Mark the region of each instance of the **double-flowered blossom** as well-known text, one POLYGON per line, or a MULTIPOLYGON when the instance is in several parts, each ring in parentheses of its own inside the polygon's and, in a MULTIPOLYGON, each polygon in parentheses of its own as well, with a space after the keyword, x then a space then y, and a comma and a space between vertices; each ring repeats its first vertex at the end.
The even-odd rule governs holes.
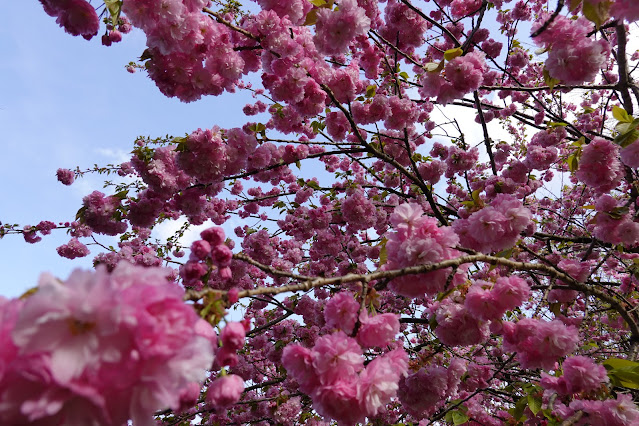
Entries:
POLYGON ((478 344, 487 340, 490 334, 489 323, 485 321, 478 319, 470 313, 468 309, 462 304, 452 302, 447 298, 436 310, 434 316, 437 326, 434 332, 441 342, 450 346, 466 346, 478 344))
POLYGON ((75 178, 75 174, 72 170, 59 168, 56 173, 56 175, 58 181, 65 185, 70 185, 74 182, 75 178))
POLYGON ((578 412, 582 412, 581 421, 579 424, 597 426, 620 426, 633 425, 639 423, 639 411, 630 394, 619 394, 616 399, 598 400, 584 400, 578 399, 571 402, 569 406, 564 408, 560 413, 564 418, 568 418, 574 415, 578 412))
POLYGON ((437 72, 426 72, 422 77, 422 86, 419 91, 423 98, 437 97, 437 101, 441 103, 446 104, 464 96, 467 93, 477 90, 484 80, 487 69, 484 53, 474 51, 462 56, 457 57, 446 63, 442 76, 437 72))
MULTIPOLYGON (((438 227, 435 219, 424 215, 420 205, 412 203, 399 205, 390 216, 390 221, 395 230, 387 235, 386 249, 388 256, 384 269, 388 270, 439 262, 444 260, 453 258, 458 255, 458 251, 452 248, 457 245, 459 239, 450 227, 438 227)), ((427 294, 435 294, 443 290, 450 270, 443 269, 423 274, 396 278, 390 283, 390 287, 394 292, 409 297, 418 297, 427 294)))
POLYGON ((563 375, 559 377, 551 376, 542 372, 541 386, 550 389, 562 394, 570 394, 594 391, 601 387, 601 385, 610 382, 606 370, 602 365, 598 365, 590 358, 582 356, 575 356, 566 358, 562 365, 563 375))
POLYGON ((569 354, 577 348, 579 337, 577 329, 573 326, 567 326, 558 320, 546 321, 529 318, 523 318, 516 323, 504 322, 503 327, 504 350, 517 352, 517 359, 523 368, 532 369, 542 368, 548 370, 554 369, 556 363, 560 358, 569 354))
POLYGON ((46 13, 51 16, 56 18, 56 22, 68 33, 75 36, 81 36, 88 40, 98 34, 100 22, 97 14, 93 6, 85 0, 40 0, 46 13))
POLYGON ((528 208, 524 207, 521 201, 510 195, 499 193, 489 205, 472 214, 466 219, 461 219, 454 222, 453 228, 457 233, 463 246, 485 253, 489 253, 506 249, 512 247, 520 237, 520 233, 526 229, 531 223, 532 214, 528 208))
POLYGON ((347 291, 338 293, 329 299, 326 304, 324 309, 324 313, 326 324, 330 327, 338 328, 348 334, 352 332, 357 321, 360 305, 354 298, 354 295, 350 292, 347 291))
POLYGON ((456 395, 460 381, 466 370, 466 362, 458 358, 453 358, 447 367, 434 363, 408 375, 400 380, 398 396, 400 401, 408 410, 413 415, 417 417, 423 417, 427 415, 431 412, 447 398, 456 395))
POLYGON ((213 342, 215 334, 210 325, 199 318, 192 308, 182 302, 183 290, 166 278, 168 271, 161 268, 141 268, 121 261, 111 274, 102 266, 94 272, 74 271, 67 281, 62 282, 46 274, 42 276, 36 292, 25 299, 0 303, 2 350, 0 354, 0 422, 4 424, 73 424, 120 425, 131 419, 138 425, 153 425, 152 413, 163 408, 180 409, 184 397, 193 386, 199 387, 213 361, 213 342))
POLYGON ((530 297, 530 288, 526 281, 516 276, 498 278, 494 285, 480 280, 474 283, 470 288, 466 296, 465 305, 471 315, 480 320, 497 320, 501 318, 506 311, 514 309, 519 306, 530 297))
POLYGON ((623 177, 623 167, 619 159, 618 148, 613 142, 602 138, 594 138, 588 145, 584 147, 579 162, 579 167, 576 173, 577 178, 586 185, 592 187, 597 191, 602 193, 610 191, 617 187, 623 177))
POLYGON ((220 377, 216 379, 209 385, 206 398, 207 402, 213 407, 218 410, 227 408, 239 401, 244 389, 244 380, 238 375, 231 374, 220 377))
POLYGON ((66 258, 71 259, 87 256, 90 252, 87 246, 82 243, 76 238, 71 238, 71 240, 66 244, 60 246, 56 249, 59 255, 66 258))
POLYGON ((624 19, 631 22, 635 21, 639 19, 639 3, 633 0, 615 0, 612 4, 611 8, 611 12, 614 17, 618 19, 624 19))
POLYGON ((365 417, 377 414, 396 394, 400 378, 406 373, 408 366, 407 354, 401 349, 396 349, 378 357, 365 367, 362 349, 356 340, 340 331, 318 338, 313 348, 309 349, 294 343, 286 347, 282 355, 282 362, 289 374, 299 385, 300 390, 308 394, 313 399, 313 407, 319 414, 336 420, 342 424, 353 424, 363 421, 365 417))
POLYGON ((121 198, 114 196, 107 196, 99 191, 94 191, 83 198, 83 207, 81 217, 82 221, 91 228, 94 232, 101 233, 108 235, 116 235, 123 232, 127 229, 127 224, 122 221, 122 212, 121 210, 122 202, 121 198))
MULTIPOLYGON (((552 22, 546 30, 536 37, 535 41, 550 50, 545 64, 550 76, 559 80, 566 84, 578 84, 588 81, 592 81, 600 70, 604 67, 610 52, 610 44, 604 40, 593 40, 587 36, 590 23, 583 17, 575 21, 563 16, 559 15, 552 22)), ((533 25, 533 31, 540 29, 542 20, 533 25)), ((546 15, 544 19, 550 19, 546 15)))
POLYGON ((265 10, 272 10, 278 14, 282 18, 287 17, 294 24, 298 25, 304 23, 307 14, 312 7, 311 3, 305 0, 257 0, 257 3, 265 10))
POLYGON ((325 8, 321 9, 317 12, 317 23, 315 29, 316 33, 313 39, 315 43, 317 50, 323 54, 330 55, 335 55, 346 53, 349 46, 355 37, 365 34, 370 27, 371 21, 366 15, 365 10, 359 7, 356 0, 342 0, 339 5, 339 11, 334 11, 325 8))

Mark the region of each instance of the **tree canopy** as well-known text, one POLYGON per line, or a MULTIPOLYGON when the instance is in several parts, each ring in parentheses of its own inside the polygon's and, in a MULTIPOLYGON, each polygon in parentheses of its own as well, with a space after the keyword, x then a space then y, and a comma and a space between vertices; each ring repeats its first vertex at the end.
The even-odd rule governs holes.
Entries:
POLYGON ((253 100, 242 109, 247 123, 240 128, 185 129, 185 135, 142 137, 132 142, 131 159, 123 164, 58 170, 57 179, 66 186, 88 173, 109 174, 108 190, 86 194, 75 218, 60 223, 45 218, 36 225, 0 225, 0 238, 20 234, 31 244, 54 232, 69 232, 70 240, 56 251, 68 259, 88 256, 95 247, 94 271, 75 270, 66 280, 43 274, 38 285, 17 299, 0 299, 0 424, 183 425, 328 425, 465 425, 639 425, 639 135, 636 34, 639 3, 633 0, 384 0, 260 0, 244 4, 231 0, 39 0, 45 10, 68 34, 108 46, 126 41, 130 31, 143 31, 148 46, 126 70, 146 73, 164 95, 188 102, 228 92, 250 93, 253 100), (160 241, 151 233, 158 224, 187 219, 173 237, 160 241), (185 247, 184 231, 202 225, 201 237, 185 247), (104 235, 119 238, 117 248, 99 244, 104 235), (231 217, 243 225, 230 229, 231 217))

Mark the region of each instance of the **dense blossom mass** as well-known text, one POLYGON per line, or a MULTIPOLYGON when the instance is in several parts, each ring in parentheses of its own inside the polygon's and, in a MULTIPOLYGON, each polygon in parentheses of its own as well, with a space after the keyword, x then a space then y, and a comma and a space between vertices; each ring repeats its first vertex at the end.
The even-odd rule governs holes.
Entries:
POLYGON ((44 274, 38 286, 14 300, 0 299, 0 424, 174 425, 179 424, 329 425, 380 424, 523 425, 639 425, 639 172, 639 87, 635 82, 639 53, 635 49, 639 2, 632 0, 419 0, 260 0, 243 6, 234 1, 182 0, 39 0, 45 10, 67 33, 89 39, 99 34, 104 45, 127 41, 132 31, 147 42, 138 62, 126 65, 129 72, 144 71, 164 95, 188 102, 228 92, 250 99, 241 111, 247 118, 244 126, 186 129, 184 136, 136 139, 130 160, 117 166, 57 170, 56 177, 65 186, 91 171, 111 174, 106 189, 85 195, 74 221, 0 226, 0 237, 19 232, 29 244, 63 228, 70 239, 56 250, 70 260, 94 252, 95 271, 75 271, 66 281, 44 274), (156 238, 155 225, 175 221, 177 233, 164 241, 156 238), (197 238, 185 241, 184 232, 199 225, 197 238))

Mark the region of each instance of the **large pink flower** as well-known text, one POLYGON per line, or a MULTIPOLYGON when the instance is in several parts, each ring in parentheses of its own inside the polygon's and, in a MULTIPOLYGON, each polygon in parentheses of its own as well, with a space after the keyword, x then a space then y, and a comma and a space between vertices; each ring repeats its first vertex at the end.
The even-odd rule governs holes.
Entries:
MULTIPOLYGON (((46 424, 56 424, 60 418, 71 424, 121 424, 132 418, 135 424, 149 424, 154 411, 165 408, 178 409, 194 387, 199 387, 212 363, 215 334, 211 327, 197 316, 191 307, 182 302, 183 290, 165 278, 168 271, 161 268, 141 268, 121 261, 110 275, 104 266, 93 272, 75 271, 65 283, 47 275, 42 276, 37 292, 26 299, 19 313, 12 314, 15 322, 11 331, 12 344, 7 344, 2 353, 11 355, 0 359, 0 419, 11 419, 7 424, 25 423, 23 415, 31 420, 40 419, 46 424), (30 397, 22 398, 26 391, 30 397)), ((2 334, 5 341, 8 330, 3 328, 2 334)))
POLYGON ((329 384, 345 378, 355 376, 363 367, 363 362, 362 351, 360 347, 354 339, 347 336, 342 332, 332 334, 320 337, 317 341, 313 352, 314 354, 313 365, 320 380, 324 384, 329 384))

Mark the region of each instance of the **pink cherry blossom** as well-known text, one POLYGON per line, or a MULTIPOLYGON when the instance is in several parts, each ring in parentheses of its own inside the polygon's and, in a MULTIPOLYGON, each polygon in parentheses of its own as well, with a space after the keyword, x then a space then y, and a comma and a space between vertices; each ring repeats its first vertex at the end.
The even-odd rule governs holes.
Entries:
POLYGON ((209 385, 206 397, 206 401, 210 404, 217 410, 225 409, 233 405, 240 400, 244 387, 244 381, 241 377, 231 374, 217 378, 209 385))
POLYGON ((360 316, 360 320, 361 324, 357 334, 357 342, 363 347, 382 347, 389 343, 399 331, 400 324, 397 315, 389 313, 370 316, 364 311, 360 316))

